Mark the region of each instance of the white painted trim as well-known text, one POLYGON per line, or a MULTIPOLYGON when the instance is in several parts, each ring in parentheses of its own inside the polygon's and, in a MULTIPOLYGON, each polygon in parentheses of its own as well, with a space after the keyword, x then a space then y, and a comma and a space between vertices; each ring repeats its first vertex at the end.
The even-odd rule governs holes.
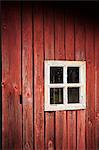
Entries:
POLYGON ((76 104, 66 104, 68 105, 62 104, 53 104, 49 106, 50 105, 45 105, 45 111, 56 111, 60 110, 58 111, 65 110, 75 110, 86 109, 86 106, 82 104, 78 104, 74 103, 76 104))
POLYGON ((50 87, 54 88, 58 88, 65 87, 65 84, 48 84, 48 87, 52 88, 50 87))
POLYGON ((81 83, 67 83, 66 86, 69 87, 79 87, 84 85, 81 83))
POLYGON ((45 61, 45 69, 44 74, 45 72, 44 76, 45 84, 45 91, 44 95, 45 100, 43 101, 45 101, 44 108, 45 111, 49 111, 66 110, 70 110, 85 109, 86 107, 86 62, 84 61, 56 61, 56 60, 54 61, 52 60, 48 61, 49 60, 45 61), (57 83, 55 84, 50 84, 50 66, 56 66, 54 67, 58 66, 63 67, 63 84, 61 83, 62 84, 57 83), (50 88, 63 88, 63 100, 64 104, 50 104, 50 88), (67 88, 70 87, 80 87, 80 103, 78 103, 68 104, 67 97, 67 88), (79 77, 80 83, 67 83, 67 67, 77 67, 81 68, 79 70, 79 77))

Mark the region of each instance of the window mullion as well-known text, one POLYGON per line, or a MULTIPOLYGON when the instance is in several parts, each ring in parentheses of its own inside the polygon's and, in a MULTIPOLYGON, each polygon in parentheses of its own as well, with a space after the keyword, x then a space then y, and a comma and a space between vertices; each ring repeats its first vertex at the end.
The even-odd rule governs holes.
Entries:
POLYGON ((64 75, 63 79, 64 77, 64 83, 65 85, 64 90, 64 105, 68 104, 67 103, 67 65, 65 65, 64 68, 64 75))
POLYGON ((64 69, 63 77, 64 81, 64 84, 67 84, 67 66, 65 64, 64 69))
POLYGON ((66 86, 69 87, 80 87, 84 85, 81 83, 67 83, 66 86))

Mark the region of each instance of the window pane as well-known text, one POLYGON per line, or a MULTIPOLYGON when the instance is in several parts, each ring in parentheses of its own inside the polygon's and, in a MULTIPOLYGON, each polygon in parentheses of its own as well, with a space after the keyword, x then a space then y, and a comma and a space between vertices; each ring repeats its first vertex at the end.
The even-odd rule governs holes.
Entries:
POLYGON ((50 67, 50 83, 63 83, 63 67, 50 67))
POLYGON ((79 83, 79 67, 68 67, 67 70, 67 83, 79 83))
POLYGON ((63 88, 50 88, 50 104, 63 104, 63 88))
POLYGON ((79 103, 79 87, 75 88, 77 87, 71 87, 73 88, 69 87, 68 90, 68 103, 79 103))

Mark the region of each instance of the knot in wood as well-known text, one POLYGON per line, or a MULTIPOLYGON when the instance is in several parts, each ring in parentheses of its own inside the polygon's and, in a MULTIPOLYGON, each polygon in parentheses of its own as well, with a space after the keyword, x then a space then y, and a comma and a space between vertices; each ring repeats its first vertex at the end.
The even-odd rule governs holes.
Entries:
POLYGON ((90 121, 89 120, 89 125, 92 126, 92 122, 90 121))
POLYGON ((1 82, 1 86, 4 87, 5 86, 5 82, 1 82))
POLYGON ((25 149, 28 150, 30 149, 30 146, 28 142, 25 144, 25 149))
POLYGON ((30 97, 30 93, 28 91, 27 93, 27 97, 30 97))
POLYGON ((15 91, 17 92, 18 91, 18 87, 16 86, 14 86, 15 91))
POLYGON ((50 139, 48 143, 48 148, 52 148, 50 150, 53 148, 53 143, 50 139))

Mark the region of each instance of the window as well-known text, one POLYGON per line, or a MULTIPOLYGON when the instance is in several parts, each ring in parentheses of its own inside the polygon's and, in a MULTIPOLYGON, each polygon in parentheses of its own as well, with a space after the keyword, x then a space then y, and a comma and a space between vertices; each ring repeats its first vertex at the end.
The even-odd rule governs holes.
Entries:
POLYGON ((85 109, 86 107, 86 62, 84 61, 45 61, 45 111, 49 111, 64 110, 70 110, 85 109))

